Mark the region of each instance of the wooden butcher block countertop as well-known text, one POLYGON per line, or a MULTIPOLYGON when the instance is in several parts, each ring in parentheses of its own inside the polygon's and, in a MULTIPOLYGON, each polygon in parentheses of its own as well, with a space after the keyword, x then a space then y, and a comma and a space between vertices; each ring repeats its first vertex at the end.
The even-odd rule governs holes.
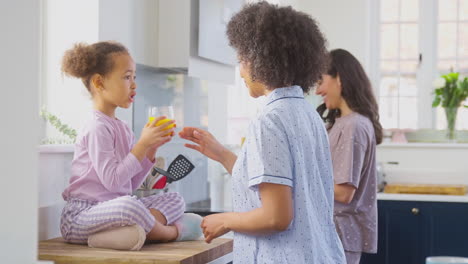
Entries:
POLYGON ((190 241, 154 244, 147 244, 139 251, 121 251, 105 249, 91 248, 85 245, 76 245, 67 243, 61 238, 57 238, 39 242, 39 260, 51 260, 58 264, 113 264, 117 263, 121 264, 126 263, 150 264, 185 263, 183 264, 206 263, 212 261, 232 252, 233 248, 233 243, 232 239, 222 238, 215 239, 209 245, 203 241, 190 241))
POLYGON ((419 194, 429 194, 450 195, 465 195, 467 192, 467 185, 453 185, 431 184, 389 184, 385 186, 384 193, 396 193, 419 194))

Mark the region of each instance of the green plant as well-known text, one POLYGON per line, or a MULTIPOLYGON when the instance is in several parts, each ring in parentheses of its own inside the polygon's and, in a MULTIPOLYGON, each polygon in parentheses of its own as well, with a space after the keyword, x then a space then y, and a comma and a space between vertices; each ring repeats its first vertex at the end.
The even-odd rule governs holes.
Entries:
MULTIPOLYGON (((468 77, 463 78, 462 80, 458 80, 459 78, 459 73, 451 72, 441 76, 443 79, 436 80, 434 83, 435 87, 434 94, 435 96, 433 102, 432 107, 436 107, 440 105, 445 108, 449 108, 460 107, 462 103, 467 99, 468 95, 468 77)), ((466 104, 464 107, 468 107, 466 104)))
MULTIPOLYGON (((468 78, 466 77, 459 81, 459 73, 451 72, 441 76, 441 78, 435 80, 433 85, 437 88, 434 91, 434 95, 435 95, 432 106, 436 107, 440 105, 444 108, 447 122, 447 136, 449 140, 453 141, 455 138, 455 126, 457 115, 458 109, 467 98, 468 96, 468 78)), ((468 107, 466 104, 464 107, 468 107)))
POLYGON ((57 139, 45 139, 40 143, 45 144, 60 144, 75 143, 77 134, 76 130, 70 127, 66 124, 62 123, 62 121, 56 116, 47 111, 45 108, 42 108, 39 115, 47 121, 61 133, 69 138, 69 140, 57 139))

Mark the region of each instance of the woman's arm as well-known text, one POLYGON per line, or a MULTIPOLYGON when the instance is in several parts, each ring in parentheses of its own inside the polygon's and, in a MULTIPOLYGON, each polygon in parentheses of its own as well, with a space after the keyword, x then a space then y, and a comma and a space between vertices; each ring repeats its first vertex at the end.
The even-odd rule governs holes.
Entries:
POLYGON ((343 183, 345 184, 335 184, 334 187, 334 200, 345 204, 349 204, 352 200, 354 196, 356 189, 357 188, 349 184, 343 183))
POLYGON ((260 183, 259 190, 262 203, 261 207, 250 211, 241 213, 237 212, 208 215, 203 219, 202 226, 204 233, 206 242, 209 243, 215 238, 220 236, 230 231, 245 233, 254 235, 263 234, 267 234, 286 230, 293 219, 294 215, 292 192, 291 186, 267 183, 260 183))
POLYGON ((362 142, 366 138, 365 132, 361 126, 357 126, 352 135, 350 131, 344 132, 341 138, 349 139, 337 143, 337 149, 341 149, 333 156, 334 188, 334 197, 335 201, 346 204, 349 204, 353 200, 356 190, 359 186, 362 172, 364 166, 366 154, 366 147, 362 142))
POLYGON ((227 171, 230 174, 232 174, 232 170, 235 163, 237 159, 237 157, 234 153, 229 150, 225 148, 223 151, 222 157, 220 161, 219 161, 227 171))
POLYGON ((191 127, 184 127, 182 131, 179 132, 179 136, 184 139, 194 142, 197 145, 191 144, 185 144, 186 147, 196 150, 211 159, 220 162, 231 175, 232 169, 237 158, 237 157, 234 153, 230 151, 217 141, 215 137, 210 133, 202 129, 191 127))

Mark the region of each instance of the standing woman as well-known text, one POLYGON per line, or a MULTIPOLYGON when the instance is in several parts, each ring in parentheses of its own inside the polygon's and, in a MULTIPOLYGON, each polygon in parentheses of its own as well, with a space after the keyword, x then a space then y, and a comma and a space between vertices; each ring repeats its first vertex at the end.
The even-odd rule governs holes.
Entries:
POLYGON ((280 7, 263 2, 246 6, 232 18, 227 27, 227 34, 231 45, 236 49, 240 64, 240 73, 252 97, 267 96, 266 105, 250 125, 246 140, 238 157, 222 145, 208 132, 199 128, 185 127, 178 135, 193 142, 187 146, 222 164, 232 176, 233 188, 233 212, 208 215, 201 223, 206 242, 234 230, 234 263, 304 263, 345 264, 344 252, 333 222, 333 186, 332 167, 327 132, 320 117, 312 106, 304 99, 304 95, 319 79, 326 67, 327 57, 325 41, 314 20, 304 13, 298 12, 289 7, 280 7))
POLYGON ((359 263, 362 252, 371 253, 377 253, 377 209, 376 194, 377 190, 376 177, 376 144, 380 144, 382 140, 382 128, 379 122, 378 107, 368 78, 363 68, 356 58, 346 50, 337 49, 330 52, 330 65, 327 73, 323 74, 316 93, 324 98, 324 104, 320 105, 317 110, 327 124, 331 150, 335 185, 334 194, 335 203, 334 212, 335 225, 344 247, 348 264, 359 263))

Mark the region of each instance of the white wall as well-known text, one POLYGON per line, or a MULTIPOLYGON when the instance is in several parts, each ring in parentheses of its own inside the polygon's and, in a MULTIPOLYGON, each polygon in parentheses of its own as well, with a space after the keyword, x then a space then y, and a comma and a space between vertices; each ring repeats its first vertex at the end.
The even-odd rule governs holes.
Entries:
MULTIPOLYGON (((80 79, 63 76, 61 72, 61 61, 65 50, 72 48, 75 43, 80 42, 91 44, 98 40, 98 2, 93 0, 76 1, 68 0, 48 0, 42 1, 44 13, 43 30, 42 69, 42 85, 40 95, 40 105, 46 107, 48 111, 57 116, 65 123, 78 130, 83 124, 92 108, 90 96, 80 79)), ((38 182, 37 186, 39 198, 35 207, 39 207, 38 216, 38 239, 43 240, 60 236, 59 225, 61 211, 64 205, 61 193, 68 184, 70 173, 70 164, 73 153, 73 146, 42 146, 39 150, 38 182)), ((64 138, 55 128, 47 124, 45 136, 52 138, 64 138)))
MULTIPOLYGON (((98 19, 96 27, 98 30, 98 41, 106 41, 110 40, 119 42, 126 46, 132 56, 137 63, 148 61, 150 63, 157 61, 157 51, 152 52, 147 46, 154 42, 141 39, 142 32, 147 32, 145 36, 157 38, 157 32, 151 35, 151 29, 158 28, 148 23, 140 22, 146 20, 155 23, 157 20, 157 16, 151 20, 147 20, 152 17, 148 13, 154 13, 157 8, 157 1, 143 1, 139 0, 139 6, 134 0, 98 0, 99 6, 98 19), (146 7, 152 3, 155 10, 148 8, 142 11, 142 7, 146 7), (135 15, 138 11, 142 14, 139 16, 135 15)), ((131 128, 132 122, 132 106, 128 109, 116 108, 116 117, 125 121, 131 128)))
MULTIPOLYGON (((46 11, 44 18, 43 51, 43 63, 42 67, 44 76, 40 104, 46 106, 50 113, 58 116, 63 122, 69 125, 73 128, 78 129, 83 125, 87 113, 91 110, 92 106, 89 94, 80 79, 70 78, 62 75, 61 70, 61 60, 65 51, 73 47, 73 44, 80 42, 91 44, 98 40, 98 1, 90 0, 75 1, 71 0, 48 0, 42 2, 46 11)), ((46 127, 46 135, 50 137, 62 137, 56 129, 48 125, 46 127)))
POLYGON ((328 41, 330 49, 341 48, 346 49, 358 58, 365 68, 369 73, 370 61, 370 10, 370 0, 354 0, 350 1, 336 0, 330 0, 326 1, 320 0, 297 0, 292 3, 297 9, 311 15, 318 22, 321 29, 328 41))
POLYGON ((69 184, 69 180, 71 176, 71 163, 73 158, 74 150, 73 145, 43 145, 38 148, 38 163, 39 181, 37 185, 39 198, 38 203, 39 210, 38 213, 38 241, 59 237, 61 236, 60 229, 60 223, 61 213, 66 203, 62 197, 62 192, 69 184))
POLYGON ((404 183, 427 184, 463 184, 468 185, 468 167, 466 164, 466 158, 468 155, 468 144, 445 144, 419 143, 397 144, 388 143, 377 146, 377 161, 382 162, 386 176, 387 183, 404 183), (389 162, 394 163, 398 164, 389 164, 389 162))
POLYGON ((2 79, 2 101, 0 105, 0 117, 2 124, 0 135, 0 170, 2 174, 1 179, 0 205, 1 209, 0 226, 0 259, 2 263, 36 263, 37 253, 37 162, 36 146, 38 142, 38 108, 40 37, 40 6, 38 0, 25 0, 23 1, 2 1, 0 5, 0 56, 2 60, 0 67, 2 79))
POLYGON ((137 31, 143 29, 135 29, 136 21, 135 23, 136 16, 135 11, 136 13, 137 4, 131 0, 99 0, 99 16, 97 25, 99 29, 99 40, 103 41, 110 40, 118 41, 127 47, 131 54, 136 54, 136 44, 135 39, 137 35, 137 31))

